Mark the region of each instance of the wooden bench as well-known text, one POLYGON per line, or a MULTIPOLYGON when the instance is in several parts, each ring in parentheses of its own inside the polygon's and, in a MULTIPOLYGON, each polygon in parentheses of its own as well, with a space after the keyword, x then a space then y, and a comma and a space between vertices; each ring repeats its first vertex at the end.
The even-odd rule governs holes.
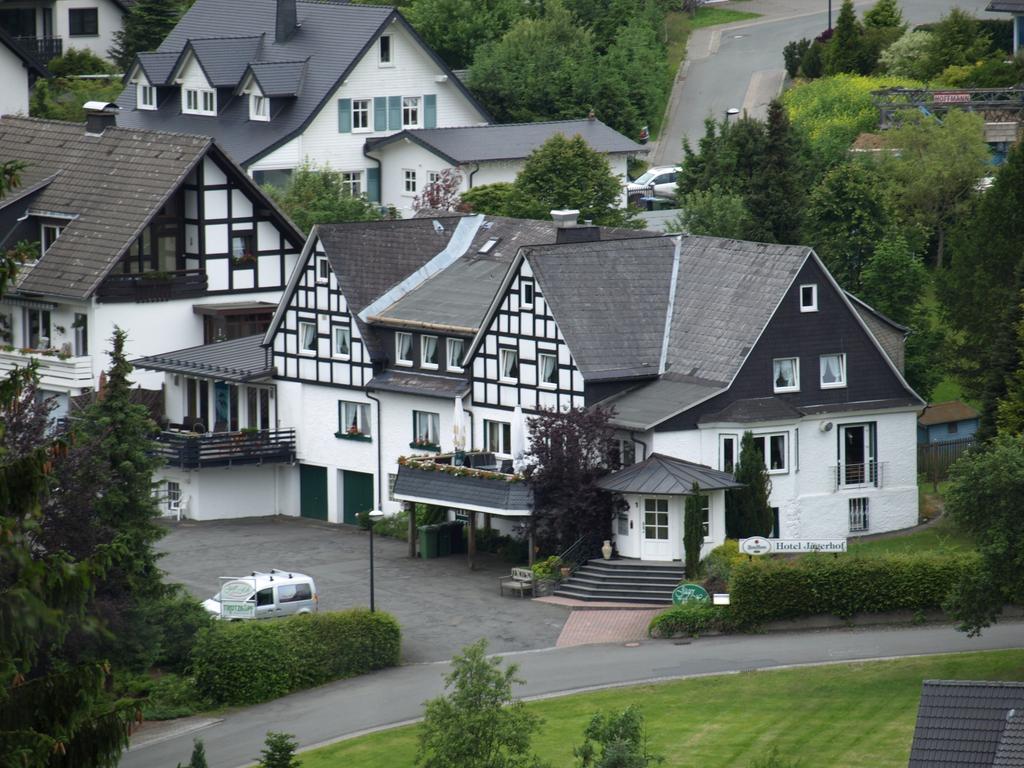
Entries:
POLYGON ((533 596, 534 588, 533 573, 531 569, 527 568, 512 568, 510 575, 499 577, 499 595, 503 595, 505 587, 513 591, 518 593, 520 597, 524 597, 527 591, 533 596))

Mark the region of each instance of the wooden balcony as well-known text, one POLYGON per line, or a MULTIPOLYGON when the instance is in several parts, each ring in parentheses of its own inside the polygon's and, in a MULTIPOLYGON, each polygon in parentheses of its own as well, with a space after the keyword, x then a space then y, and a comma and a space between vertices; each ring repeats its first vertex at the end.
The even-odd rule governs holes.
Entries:
POLYGON ((47 63, 54 58, 61 56, 63 51, 63 40, 59 37, 22 37, 15 38, 19 46, 45 63, 47 63))
POLYGON ((156 439, 158 448, 157 452, 170 466, 182 469, 200 469, 206 467, 222 467, 240 465, 257 465, 267 463, 290 463, 294 461, 296 441, 294 429, 265 430, 198 434, 174 431, 162 431, 156 439))
POLYGON ((148 272, 132 274, 116 274, 108 276, 96 293, 98 301, 107 303, 124 302, 151 302, 198 297, 204 295, 207 289, 207 277, 204 270, 196 269, 167 272, 148 272))
POLYGON ((94 387, 92 360, 91 356, 60 356, 56 350, 0 349, 0 378, 15 368, 22 368, 34 361, 37 366, 40 387, 48 391, 59 392, 75 395, 94 387))

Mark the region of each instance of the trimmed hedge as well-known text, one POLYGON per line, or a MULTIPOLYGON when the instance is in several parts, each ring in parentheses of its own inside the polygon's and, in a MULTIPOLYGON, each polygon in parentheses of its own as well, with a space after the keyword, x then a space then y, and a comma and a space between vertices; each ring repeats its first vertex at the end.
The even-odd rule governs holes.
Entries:
POLYGON ((221 622, 200 633, 192 653, 192 671, 200 694, 218 704, 253 704, 282 696, 291 692, 398 664, 400 655, 400 627, 390 614, 359 609, 296 616, 280 620, 221 622))
POLYGON ((908 610, 917 611, 940 608, 952 588, 967 574, 978 568, 979 558, 974 554, 955 555, 916 554, 865 558, 843 556, 811 555, 794 560, 764 560, 736 564, 731 573, 731 612, 740 626, 755 627, 769 621, 824 615, 848 618, 856 614, 908 610))
POLYGON ((728 606, 717 606, 707 603, 694 603, 690 602, 671 608, 653 618, 648 626, 648 635, 653 638, 669 638, 681 636, 696 636, 713 631, 720 632, 728 632, 733 628, 734 623, 728 606))

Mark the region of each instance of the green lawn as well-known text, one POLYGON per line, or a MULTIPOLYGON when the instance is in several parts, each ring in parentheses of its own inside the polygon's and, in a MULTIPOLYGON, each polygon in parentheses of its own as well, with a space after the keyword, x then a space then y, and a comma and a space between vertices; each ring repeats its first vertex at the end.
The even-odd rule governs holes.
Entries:
MULTIPOLYGON (((907 764, 921 686, 924 679, 1024 680, 1024 650, 976 653, 719 676, 604 691, 530 703, 530 708, 545 719, 545 725, 533 743, 540 756, 558 767, 575 765, 571 753, 591 715, 598 710, 618 710, 635 703, 644 712, 653 750, 666 756, 665 766, 713 768, 743 768, 776 745, 782 755, 799 756, 801 767, 902 768, 907 764)), ((400 768, 413 765, 418 726, 410 726, 335 744, 302 755, 302 768, 373 768, 384 765, 400 768)))
POLYGON ((861 556, 872 556, 921 552, 926 551, 938 553, 957 553, 970 551, 975 547, 970 537, 956 528, 948 517, 944 517, 932 526, 917 532, 904 536, 860 542, 851 540, 849 546, 849 554, 861 556))

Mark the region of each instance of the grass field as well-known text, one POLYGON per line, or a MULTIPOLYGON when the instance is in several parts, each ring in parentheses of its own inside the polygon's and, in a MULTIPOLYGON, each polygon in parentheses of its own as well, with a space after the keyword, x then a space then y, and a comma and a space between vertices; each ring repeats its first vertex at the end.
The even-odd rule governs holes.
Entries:
MULTIPOLYGON (((910 659, 728 675, 633 687, 535 702, 528 706, 546 721, 533 743, 540 756, 560 768, 574 765, 572 750, 592 714, 600 710, 620 710, 633 703, 644 712, 653 751, 666 756, 664 767, 743 768, 775 746, 783 755, 801 758, 800 768, 903 768, 907 764, 922 680, 929 679, 1024 680, 1024 650, 938 656, 910 659)), ((402 768, 413 766, 418 726, 410 726, 343 742, 302 755, 302 768, 402 768)))
POLYGON ((920 531, 904 536, 859 542, 851 539, 849 545, 849 553, 853 555, 870 556, 919 552, 956 553, 971 551, 974 547, 972 539, 966 534, 958 530, 949 518, 944 517, 933 525, 920 531))

